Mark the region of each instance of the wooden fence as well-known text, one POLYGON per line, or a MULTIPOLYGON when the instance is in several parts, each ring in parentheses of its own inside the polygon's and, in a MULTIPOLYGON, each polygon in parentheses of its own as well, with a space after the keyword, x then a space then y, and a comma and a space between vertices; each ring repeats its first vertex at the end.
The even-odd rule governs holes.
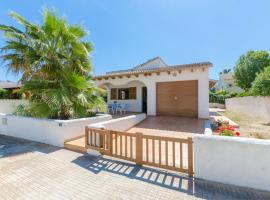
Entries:
POLYGON ((183 139, 179 138, 158 136, 150 135, 145 135, 141 133, 132 133, 113 131, 101 129, 90 128, 86 127, 85 131, 86 145, 85 143, 86 148, 93 149, 98 151, 102 154, 134 162, 138 165, 143 165, 143 164, 182 172, 187 173, 191 176, 193 175, 193 145, 192 138, 183 139))

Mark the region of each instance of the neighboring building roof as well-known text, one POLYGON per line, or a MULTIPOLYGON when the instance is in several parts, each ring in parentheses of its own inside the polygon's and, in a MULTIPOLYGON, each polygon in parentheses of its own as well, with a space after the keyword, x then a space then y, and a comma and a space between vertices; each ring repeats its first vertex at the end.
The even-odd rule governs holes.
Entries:
POLYGON ((161 57, 157 56, 158 57, 155 57, 141 64, 134 67, 133 70, 144 69, 153 69, 157 68, 162 67, 168 66, 167 65, 163 60, 161 57), (151 64, 151 62, 154 62, 157 61, 159 62, 159 65, 151 66, 148 65, 151 64))
POLYGON ((14 82, 8 81, 0 81, 0 88, 7 89, 20 88, 22 86, 21 83, 14 82))
POLYGON ((211 62, 204 62, 188 64, 177 65, 169 66, 159 57, 154 57, 156 58, 151 59, 144 63, 132 68, 128 70, 123 70, 108 72, 105 75, 95 76, 94 79, 99 79, 109 77, 119 76, 126 75, 135 75, 147 73, 163 72, 167 72, 171 71, 180 70, 185 68, 202 67, 211 67, 213 66, 211 62), (149 64, 154 61, 159 61, 159 64, 154 66, 149 65, 148 67, 147 64, 149 64))
POLYGON ((167 66, 167 64, 161 59, 162 58, 158 56, 156 57, 155 57, 151 59, 130 69, 125 70, 121 70, 106 72, 106 74, 114 74, 127 72, 145 69, 151 70, 149 69, 154 69, 167 66), (151 64, 152 62, 152 66, 151 64))
POLYGON ((209 89, 213 88, 216 84, 218 81, 213 79, 209 79, 209 89))

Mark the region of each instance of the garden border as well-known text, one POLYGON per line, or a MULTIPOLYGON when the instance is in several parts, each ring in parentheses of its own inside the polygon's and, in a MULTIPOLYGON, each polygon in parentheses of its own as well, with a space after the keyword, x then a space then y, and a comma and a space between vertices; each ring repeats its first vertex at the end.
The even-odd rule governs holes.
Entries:
POLYGON ((76 119, 66 120, 39 119, 37 118, 18 116, 0 113, 0 134, 26 139, 53 145, 56 146, 63 147, 66 140, 79 136, 84 134, 85 126, 95 123, 109 120, 113 117, 108 114, 99 114, 94 117, 76 119))

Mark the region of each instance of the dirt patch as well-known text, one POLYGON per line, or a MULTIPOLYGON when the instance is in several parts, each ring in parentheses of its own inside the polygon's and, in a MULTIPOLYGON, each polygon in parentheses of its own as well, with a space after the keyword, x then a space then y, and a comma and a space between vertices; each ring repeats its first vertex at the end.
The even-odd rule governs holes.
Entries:
POLYGON ((244 115, 244 114, 237 113, 229 111, 225 110, 227 111, 221 112, 219 112, 220 114, 225 116, 236 122, 240 127, 239 129, 241 133, 241 137, 249 137, 261 139, 270 139, 270 124, 266 124, 261 121, 260 119, 244 115))

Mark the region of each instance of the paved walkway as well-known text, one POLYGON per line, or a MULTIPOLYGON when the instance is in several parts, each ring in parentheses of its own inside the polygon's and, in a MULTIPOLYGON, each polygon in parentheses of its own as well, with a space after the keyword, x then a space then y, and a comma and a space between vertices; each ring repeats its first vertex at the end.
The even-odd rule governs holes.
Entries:
POLYGON ((132 164, 115 160, 109 158, 93 157, 43 144, 16 139, 0 135, 0 199, 31 199, 35 200, 50 199, 123 199, 147 199, 145 200, 154 199, 213 199, 217 200, 224 199, 270 199, 270 193, 221 184, 191 179, 183 175, 146 167, 138 167, 132 164))
POLYGON ((222 112, 225 112, 225 109, 213 108, 209 108, 209 112, 210 118, 211 119, 215 121, 222 120, 220 121, 225 121, 229 122, 230 125, 237 127, 239 127, 239 125, 238 124, 227 117, 223 115, 222 116, 222 112))
POLYGON ((131 133, 140 132, 144 134, 149 135, 156 135, 181 138, 193 137, 195 133, 196 134, 199 134, 204 132, 204 122, 205 120, 200 119, 183 117, 163 116, 148 116, 147 118, 127 131, 131 133))

